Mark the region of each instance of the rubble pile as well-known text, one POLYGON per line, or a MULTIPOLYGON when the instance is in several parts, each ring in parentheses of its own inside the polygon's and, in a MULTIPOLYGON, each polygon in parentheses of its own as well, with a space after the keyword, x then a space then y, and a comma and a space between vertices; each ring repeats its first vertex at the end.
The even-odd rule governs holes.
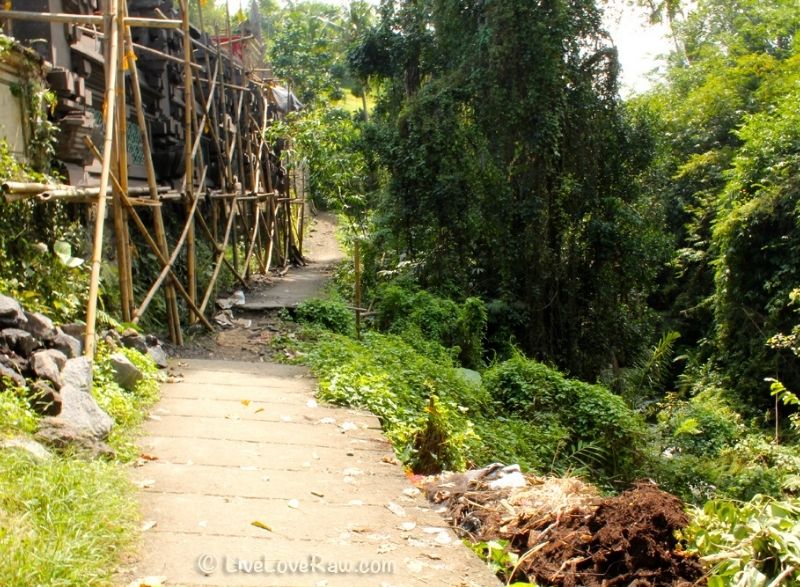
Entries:
MULTIPOLYGON (((9 383, 28 389, 31 406, 42 415, 35 438, 42 443, 58 449, 69 448, 87 452, 92 456, 112 456, 114 451, 105 443, 113 425, 113 419, 99 407, 92 394, 92 362, 83 355, 82 337, 85 326, 78 324, 56 325, 46 316, 40 313, 25 311, 18 301, 5 295, 0 295, 0 394, 9 383)), ((134 348, 151 356, 159 366, 166 367, 167 356, 157 339, 130 330, 121 334, 111 331, 101 334, 113 348, 123 346, 134 348)), ((123 353, 115 353, 110 359, 116 382, 125 389, 132 389, 143 375, 123 353)))

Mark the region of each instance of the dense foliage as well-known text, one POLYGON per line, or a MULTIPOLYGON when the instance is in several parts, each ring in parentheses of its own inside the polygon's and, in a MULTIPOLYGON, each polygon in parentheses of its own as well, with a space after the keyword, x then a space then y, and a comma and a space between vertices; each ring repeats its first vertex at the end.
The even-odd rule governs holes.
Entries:
POLYGON ((379 417, 401 460, 416 471, 426 473, 503 461, 520 463, 528 469, 543 471, 585 471, 608 483, 637 475, 640 455, 637 447, 644 433, 643 424, 623 400, 604 387, 564 378, 558 371, 519 355, 489 368, 483 375, 460 367, 461 349, 451 334, 465 331, 459 324, 473 312, 474 301, 467 301, 462 307, 426 292, 412 293, 395 286, 389 289, 384 307, 391 307, 398 298, 415 300, 415 309, 408 313, 400 311, 390 319, 387 312, 380 313, 386 332, 370 331, 357 341, 350 321, 343 319, 344 304, 333 300, 311 300, 298 307, 297 320, 324 330, 310 330, 311 342, 303 345, 307 360, 320 380, 320 398, 331 402, 368 409, 379 417))
POLYGON ((370 27, 374 14, 368 2, 361 0, 354 0, 346 7, 315 1, 291 3, 284 7, 280 7, 273 3, 262 9, 269 49, 269 59, 277 76, 288 83, 304 103, 323 105, 326 100, 343 98, 347 89, 360 96, 365 89, 361 80, 354 78, 346 63, 346 55, 361 34, 370 27))
POLYGON ((617 98, 617 59, 600 26, 600 11, 594 2, 539 4, 522 1, 495 3, 467 3, 438 0, 427 2, 383 2, 381 24, 364 41, 361 52, 351 55, 356 70, 383 79, 383 95, 369 136, 391 176, 378 206, 376 245, 382 252, 378 270, 392 270, 399 261, 410 262, 421 285, 454 297, 477 295, 488 301, 489 334, 498 349, 513 336, 526 352, 555 362, 571 372, 591 379, 610 363, 629 361, 653 333, 646 301, 659 263, 665 259, 665 238, 653 227, 659 212, 640 196, 636 179, 649 159, 651 144, 639 121, 625 110, 617 98))
POLYGON ((712 500, 687 533, 690 547, 716 564, 714 584, 766 584, 791 578, 797 549, 791 530, 798 517, 793 497, 800 488, 798 302, 800 223, 798 213, 800 16, 793 1, 720 0, 637 2, 670 27, 673 46, 663 78, 648 93, 622 102, 618 95, 616 53, 601 29, 599 4, 591 1, 541 3, 383 0, 376 23, 365 28, 347 53, 353 79, 369 80, 379 99, 367 122, 321 123, 327 147, 302 146, 322 162, 328 149, 339 163, 359 154, 346 178, 319 164, 319 184, 347 186, 357 199, 357 216, 366 233, 364 284, 374 330, 362 342, 325 333, 309 357, 321 377, 326 398, 370 407, 381 415, 407 462, 420 466, 420 434, 439 438, 439 465, 505 461, 543 472, 575 468, 605 482, 646 475, 694 504, 712 500), (452 369, 471 385, 456 393, 441 377, 452 369), (589 383, 567 378, 551 364, 589 383), (337 359, 334 345, 349 349, 337 359))
POLYGON ((694 362, 711 361, 725 377, 724 382, 748 408, 763 409, 769 405, 769 385, 762 380, 769 376, 800 384, 799 364, 790 353, 768 347, 767 341, 776 334, 789 331, 795 322, 789 295, 798 282, 798 192, 796 179, 800 150, 798 109, 800 70, 797 35, 800 19, 794 2, 783 0, 763 3, 752 0, 704 0, 676 29, 685 49, 684 59, 676 58, 663 85, 637 100, 636 107, 647 110, 657 119, 661 137, 658 159, 652 169, 653 180, 647 185, 668 207, 668 224, 663 228, 677 238, 672 272, 662 287, 664 309, 675 330, 679 330, 694 362))

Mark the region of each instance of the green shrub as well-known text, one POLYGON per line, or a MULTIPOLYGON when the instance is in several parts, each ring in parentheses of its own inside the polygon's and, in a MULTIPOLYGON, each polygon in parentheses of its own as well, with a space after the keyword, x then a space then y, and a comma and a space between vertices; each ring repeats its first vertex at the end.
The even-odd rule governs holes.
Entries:
POLYGON ((796 499, 779 501, 758 494, 745 504, 726 500, 713 500, 694 513, 692 523, 681 534, 686 541, 688 551, 700 555, 707 562, 713 564, 713 569, 708 581, 709 587, 723 587, 728 585, 746 587, 796 585, 800 579, 800 547, 797 531, 800 520, 800 502, 796 499))
POLYGON ((344 302, 337 300, 317 299, 303 301, 296 309, 296 315, 298 322, 317 325, 336 333, 349 335, 355 332, 354 312, 344 302))
POLYGON ((483 366, 483 347, 487 329, 488 316, 486 304, 478 298, 472 297, 466 299, 460 311, 458 323, 458 345, 461 349, 459 358, 462 365, 469 368, 476 369, 483 366))
POLYGON ((471 454, 477 466, 484 466, 493 462, 516 463, 524 470, 547 472, 552 470, 560 452, 569 442, 569 432, 559 421, 558 417, 552 414, 538 414, 533 417, 524 419, 516 416, 498 416, 494 418, 483 418, 477 421, 475 430, 481 441, 472 447, 471 454))
POLYGON ((731 447, 723 450, 714 462, 714 481, 722 495, 738 499, 749 499, 758 494, 764 494, 778 497, 785 493, 796 494, 800 488, 800 456, 796 446, 786 446, 775 444, 766 437, 758 433, 747 435, 731 447))
POLYGON ((396 284, 391 284, 380 288, 376 296, 377 324, 379 328, 405 337, 407 332, 414 336, 419 333, 428 340, 435 341, 444 347, 452 349, 462 365, 472 369, 483 367, 483 346, 487 325, 487 311, 485 303, 477 298, 467 298, 462 305, 452 300, 434 295, 426 291, 418 291, 396 284))
POLYGON ((523 419, 534 419, 542 414, 551 414, 561 427, 568 431, 569 444, 577 450, 591 444, 598 452, 606 455, 599 464, 606 475, 633 475, 638 443, 643 436, 643 424, 638 415, 631 410, 622 399, 603 387, 565 378, 560 372, 535 361, 518 356, 494 366, 483 375, 484 387, 493 399, 497 401, 504 411, 523 419))
POLYGON ((408 322, 403 325, 403 329, 395 331, 394 333, 421 355, 428 357, 435 362, 452 367, 456 362, 459 349, 448 348, 444 346, 438 341, 430 338, 424 334, 418 325, 408 322))
POLYGON ((370 410, 379 418, 386 433, 402 461, 413 468, 420 467, 430 471, 432 461, 442 468, 463 469, 468 463, 468 445, 473 441, 474 433, 468 417, 479 414, 491 403, 479 386, 471 384, 457 374, 449 364, 441 364, 420 353, 398 336, 369 332, 359 341, 332 333, 323 333, 310 350, 307 359, 319 380, 319 397, 326 401, 370 410), (442 433, 439 443, 422 442, 427 432, 432 433, 431 426, 442 433))
POLYGON ((658 417, 663 432, 669 443, 683 453, 712 457, 718 455, 720 451, 735 444, 745 430, 740 416, 723 400, 714 392, 704 392, 688 401, 679 401, 669 395, 658 417))
POLYGON ((796 494, 800 489, 800 458, 796 446, 776 445, 761 433, 750 433, 713 456, 684 453, 677 453, 667 457, 659 455, 651 467, 652 474, 665 489, 681 496, 689 502, 700 503, 712 497, 748 500, 757 495, 767 495, 778 498, 796 494))

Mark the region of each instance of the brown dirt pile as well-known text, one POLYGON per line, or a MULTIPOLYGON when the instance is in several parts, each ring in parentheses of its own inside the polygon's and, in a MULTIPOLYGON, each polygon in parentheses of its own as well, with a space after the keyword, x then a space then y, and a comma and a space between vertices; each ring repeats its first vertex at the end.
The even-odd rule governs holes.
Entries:
POLYGON ((542 585, 600 587, 627 586, 684 586, 705 584, 704 569, 698 560, 676 549, 675 531, 685 527, 689 521, 678 498, 661 490, 651 482, 641 481, 619 496, 602 499, 594 488, 577 479, 541 478, 528 476, 528 486, 521 488, 492 490, 480 479, 460 480, 456 477, 427 487, 430 499, 446 506, 451 523, 465 536, 475 541, 507 540, 511 550, 521 557, 514 577, 515 581, 530 580, 542 585))

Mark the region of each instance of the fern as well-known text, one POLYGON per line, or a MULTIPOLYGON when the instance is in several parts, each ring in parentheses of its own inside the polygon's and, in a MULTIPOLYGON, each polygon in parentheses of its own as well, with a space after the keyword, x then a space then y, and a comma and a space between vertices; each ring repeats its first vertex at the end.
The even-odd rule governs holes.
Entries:
POLYGON ((629 370, 625 377, 626 380, 623 387, 627 401, 632 404, 638 399, 646 396, 648 397, 661 390, 665 383, 674 351, 674 345, 681 335, 677 332, 671 331, 663 335, 656 345, 636 361, 634 367, 629 370))
POLYGON ((583 476, 596 478, 600 476, 603 468, 608 459, 609 455, 608 451, 596 441, 587 441, 579 440, 569 448, 568 453, 561 458, 563 462, 567 466, 558 466, 555 461, 555 456, 552 466, 553 470, 562 475, 566 475, 583 476))
POLYGON ((107 328, 112 328, 117 330, 121 330, 121 323, 108 313, 100 308, 97 308, 96 312, 97 318, 97 322, 101 325, 107 328))

